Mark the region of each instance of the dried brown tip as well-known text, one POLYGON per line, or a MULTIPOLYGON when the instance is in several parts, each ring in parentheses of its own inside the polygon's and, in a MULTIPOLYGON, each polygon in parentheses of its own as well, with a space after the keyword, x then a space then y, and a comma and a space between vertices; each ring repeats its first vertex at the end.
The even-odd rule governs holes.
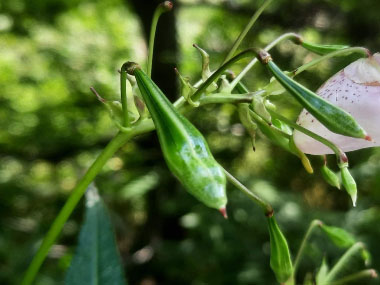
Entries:
POLYGON ((226 209, 226 207, 223 207, 219 209, 219 211, 223 216, 226 220, 228 217, 226 209))
POLYGON ((141 68, 137 63, 133 62, 127 62, 122 65, 121 70, 123 70, 127 72, 128 74, 133 75, 134 75, 135 70, 137 69, 141 69, 141 68))
POLYGON ((166 1, 161 3, 160 2, 160 6, 163 8, 164 8, 165 11, 168 11, 172 10, 173 7, 173 3, 170 1, 166 1))
POLYGON ((179 75, 179 72, 177 68, 175 66, 174 70, 177 75, 179 75))
POLYGON ((368 134, 366 137, 365 135, 365 140, 370 141, 372 141, 372 139, 368 134))
POLYGON ((273 61, 272 60, 271 56, 267 51, 260 49, 258 52, 257 56, 259 61, 263 64, 268 64, 269 61, 273 61))
POLYGON ((103 103, 106 103, 106 100, 99 95, 97 91, 96 91, 94 87, 90 87, 90 89, 96 96, 99 101, 103 103))

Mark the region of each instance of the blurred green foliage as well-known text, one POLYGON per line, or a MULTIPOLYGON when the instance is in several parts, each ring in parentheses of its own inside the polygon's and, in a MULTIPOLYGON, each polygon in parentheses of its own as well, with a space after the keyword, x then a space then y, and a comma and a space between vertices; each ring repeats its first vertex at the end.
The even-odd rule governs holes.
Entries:
MULTIPOLYGON (((114 100, 118 98, 118 69, 124 61, 131 59, 144 64, 146 53, 146 43, 141 31, 139 15, 134 12, 131 3, 118 0, 95 1, 59 0, 6 0, 0 2, 0 278, 0 284, 18 284, 43 236, 78 180, 116 131, 102 106, 88 90, 93 85, 103 97, 114 100)), ((139 137, 122 148, 107 164, 95 182, 109 209, 117 234, 119 246, 129 284, 276 284, 269 266, 269 235, 261 211, 230 185, 229 190, 229 220, 225 221, 217 212, 203 206, 185 192, 168 170, 163 160, 155 134, 139 137)), ((366 149, 349 154, 352 172, 358 184, 359 194, 358 207, 352 208, 348 196, 324 183, 318 170, 313 176, 306 173, 298 159, 263 139, 258 139, 256 153, 252 151, 250 140, 240 123, 234 105, 204 107, 192 113, 190 118, 205 135, 216 158, 243 182, 274 205, 279 224, 288 239, 291 252, 295 255, 305 230, 312 219, 318 218, 331 225, 343 227, 368 245, 374 268, 380 268, 380 249, 377 245, 380 235, 380 175, 380 149, 366 149)), ((250 32, 242 47, 263 46, 280 34, 290 31, 299 32, 310 41, 321 43, 359 45, 379 52, 380 43, 379 2, 370 0, 354 1, 278 0, 272 4, 250 32)), ((246 0, 209 1, 183 0, 175 3, 177 36, 180 53, 176 63, 180 71, 194 82, 200 76, 200 56, 191 44, 197 43, 211 54, 211 67, 216 68, 240 31, 261 2, 246 0)), ((74 251, 84 206, 80 205, 66 225, 59 241, 52 249, 40 272, 36 284, 60 284, 74 251)), ((307 272, 315 272, 326 254, 329 266, 344 252, 333 245, 321 234, 317 234, 308 248, 298 276, 301 280, 307 272)), ((312 59, 313 55, 285 41, 271 54, 283 70, 291 70, 312 59)), ((345 57, 325 62, 297 79, 314 90, 330 76, 356 57, 345 57)), ((252 89, 267 85, 270 75, 259 64, 243 80, 252 89)), ((283 113, 294 118, 301 109, 287 94, 274 99, 283 113)), ((312 162, 317 170, 322 162, 313 157, 312 162)), ((233 68, 237 73, 246 61, 233 68)))

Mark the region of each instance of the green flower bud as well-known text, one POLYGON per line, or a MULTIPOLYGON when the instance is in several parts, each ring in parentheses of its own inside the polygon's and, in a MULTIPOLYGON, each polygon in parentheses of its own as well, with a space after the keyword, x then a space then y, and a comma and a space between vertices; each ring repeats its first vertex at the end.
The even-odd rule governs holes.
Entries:
POLYGON ((340 182, 339 178, 331 169, 326 166, 328 165, 323 165, 321 168, 322 177, 323 177, 326 182, 330 185, 339 189, 340 189, 340 182))
POLYGON ((270 265, 276 276, 278 282, 283 283, 287 281, 292 275, 293 271, 293 267, 287 242, 285 237, 278 226, 274 216, 268 217, 268 224, 270 236, 270 244, 271 252, 270 261, 270 265))
POLYGON ((356 206, 357 194, 357 187, 356 183, 354 179, 350 173, 348 169, 348 165, 345 165, 341 167, 341 173, 342 183, 345 188, 347 192, 351 197, 353 204, 354 208, 356 206))

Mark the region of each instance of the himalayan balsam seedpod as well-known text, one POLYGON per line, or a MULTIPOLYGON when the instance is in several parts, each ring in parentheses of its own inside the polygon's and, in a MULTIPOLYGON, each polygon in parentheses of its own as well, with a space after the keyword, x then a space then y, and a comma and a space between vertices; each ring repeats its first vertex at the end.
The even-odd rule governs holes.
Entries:
POLYGON ((283 283, 287 281, 291 276, 293 272, 293 267, 287 242, 285 237, 278 226, 274 216, 268 217, 268 225, 270 236, 270 251, 271 249, 270 258, 270 265, 277 278, 278 282, 283 283))
POLYGON ((345 45, 330 45, 316 44, 305 41, 302 41, 301 45, 306 49, 315 53, 319 55, 323 55, 339 50, 347 48, 349 48, 349 46, 345 45))
POLYGON ((182 115, 177 111, 158 87, 141 69, 136 63, 128 62, 126 69, 129 73, 134 75, 143 98, 149 110, 156 128, 163 154, 169 168, 191 194, 209 207, 219 209, 225 216, 225 207, 227 202, 226 191, 226 178, 222 168, 213 157, 205 140, 201 133, 182 115))
POLYGON ((343 110, 335 106, 329 102, 323 99, 316 94, 295 81, 281 71, 274 62, 269 58, 267 62, 267 67, 288 92, 299 101, 301 105, 322 122, 327 128, 333 132, 353 137, 362 138, 366 138, 367 136, 365 132, 352 116, 343 110))
MULTIPOLYGON (((298 118, 297 123, 307 129, 329 140, 346 152, 380 145, 379 111, 380 109, 380 54, 378 53, 368 58, 362 58, 352 63, 336 74, 320 87, 317 93, 320 97, 329 101, 352 115, 357 121, 372 136, 372 141, 367 141, 336 134, 330 131, 311 115, 307 110, 303 110, 298 118)), ((324 145, 317 141, 295 130, 294 136, 297 146, 306 153, 313 154, 329 154, 333 152, 324 145)))

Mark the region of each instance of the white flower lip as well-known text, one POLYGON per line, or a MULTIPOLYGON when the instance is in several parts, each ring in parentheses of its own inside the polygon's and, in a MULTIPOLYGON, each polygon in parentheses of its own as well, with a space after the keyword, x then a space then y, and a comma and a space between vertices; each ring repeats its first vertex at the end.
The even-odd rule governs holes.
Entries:
MULTIPOLYGON (((369 147, 380 146, 380 53, 376 53, 371 57, 355 61, 336 74, 327 81, 318 89, 317 94, 328 101, 351 114, 364 129, 372 139, 372 141, 368 141, 336 134, 330 131, 315 118, 304 109, 298 117, 297 123, 307 129, 333 142, 344 151, 347 152, 369 147)), ((305 153, 318 155, 325 154, 332 154, 332 150, 323 144, 298 131, 294 131, 294 141, 298 148, 305 153)))

